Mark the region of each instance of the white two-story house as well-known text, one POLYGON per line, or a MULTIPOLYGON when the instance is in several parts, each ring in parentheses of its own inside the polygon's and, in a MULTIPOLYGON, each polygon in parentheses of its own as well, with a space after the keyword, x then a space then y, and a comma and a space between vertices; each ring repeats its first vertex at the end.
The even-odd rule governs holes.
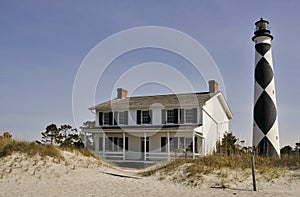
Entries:
POLYGON ((209 83, 209 92, 160 95, 148 96, 128 97, 126 89, 118 88, 117 93, 117 98, 97 105, 90 108, 96 115, 95 128, 83 128, 83 134, 93 133, 95 145, 95 152, 99 154, 104 158, 111 160, 136 160, 152 161, 159 160, 166 160, 187 154, 192 157, 209 154, 216 150, 216 144, 222 138, 224 133, 229 130, 229 122, 233 116, 225 99, 222 93, 218 91, 218 84, 213 79, 209 83))

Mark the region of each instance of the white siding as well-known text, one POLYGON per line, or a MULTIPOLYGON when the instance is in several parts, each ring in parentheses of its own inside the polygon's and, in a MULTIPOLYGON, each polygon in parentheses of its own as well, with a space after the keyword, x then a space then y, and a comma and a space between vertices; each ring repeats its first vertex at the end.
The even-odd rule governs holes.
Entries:
POLYGON ((95 115, 95 126, 97 127, 101 126, 99 124, 99 113, 98 111, 95 115))
POLYGON ((207 103, 203 108, 202 116, 203 118, 203 129, 202 127, 204 137, 205 139, 205 148, 206 154, 211 154, 216 148, 216 144, 218 140, 222 139, 223 136, 225 132, 228 132, 229 128, 228 129, 228 124, 229 120, 224 109, 221 104, 218 97, 216 96, 207 102, 207 103))
POLYGON ((155 125, 161 125, 161 109, 155 108, 157 109, 152 109, 152 114, 153 112, 152 117, 152 124, 155 125))
POLYGON ((136 125, 136 110, 131 110, 129 111, 128 120, 128 124, 129 126, 133 126, 136 125))

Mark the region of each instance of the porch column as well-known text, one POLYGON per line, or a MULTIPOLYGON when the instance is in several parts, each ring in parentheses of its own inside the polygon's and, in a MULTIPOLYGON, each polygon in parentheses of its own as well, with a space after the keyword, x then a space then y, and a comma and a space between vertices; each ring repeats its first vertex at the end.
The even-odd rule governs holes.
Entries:
POLYGON ((99 152, 99 135, 96 134, 94 137, 95 145, 94 149, 96 153, 99 152))
POLYGON ((105 134, 103 131, 102 138, 103 143, 102 146, 103 146, 102 149, 102 157, 105 158, 105 134))
POLYGON ((193 129, 193 132, 192 137, 193 135, 192 139, 192 143, 193 151, 192 149, 193 153, 192 151, 193 160, 195 157, 195 132, 193 129))
POLYGON ((168 162, 170 159, 170 140, 169 131, 167 131, 167 156, 168 162))
POLYGON ((144 161, 146 161, 147 154, 146 149, 147 146, 145 145, 147 144, 146 139, 147 137, 145 131, 144 134, 144 161))
POLYGON ((125 149, 126 145, 125 142, 126 144, 125 137, 125 133, 123 130, 123 160, 125 160, 125 149))

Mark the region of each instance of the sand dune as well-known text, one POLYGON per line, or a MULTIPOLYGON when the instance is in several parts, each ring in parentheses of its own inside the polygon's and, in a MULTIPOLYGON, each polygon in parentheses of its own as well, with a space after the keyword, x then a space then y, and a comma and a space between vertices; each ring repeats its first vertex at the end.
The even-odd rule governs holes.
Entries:
POLYGON ((255 192, 251 191, 251 180, 245 179, 239 183, 229 182, 231 189, 216 189, 210 188, 211 184, 219 182, 213 175, 207 175, 201 185, 194 187, 173 183, 174 176, 180 176, 180 170, 175 175, 166 175, 165 180, 157 180, 161 179, 159 175, 150 177, 141 177, 136 175, 136 170, 123 169, 109 166, 110 165, 91 157, 86 157, 79 154, 64 151, 62 153, 66 160, 61 160, 48 157, 44 159, 38 156, 30 157, 26 155, 17 153, 0 159, 0 196, 173 196, 231 196, 235 195, 240 196, 300 196, 300 171, 290 171, 284 176, 270 182, 262 180, 257 182, 259 191, 255 192))

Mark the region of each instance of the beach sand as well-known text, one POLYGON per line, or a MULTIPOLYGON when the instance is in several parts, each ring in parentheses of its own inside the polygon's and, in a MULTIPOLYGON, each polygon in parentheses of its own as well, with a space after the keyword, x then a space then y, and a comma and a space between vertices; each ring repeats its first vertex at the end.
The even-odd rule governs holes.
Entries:
POLYGON ((0 159, 0 196, 98 196, 193 196, 300 196, 300 171, 288 171, 285 176, 269 182, 263 181, 258 181, 258 192, 251 191, 251 178, 247 178, 239 184, 235 183, 231 184, 229 182, 230 189, 222 189, 210 188, 212 183, 217 182, 215 175, 207 175, 201 185, 196 187, 192 186, 187 186, 183 184, 175 183, 167 177, 163 180, 158 180, 160 176, 142 177, 136 175, 137 170, 124 169, 110 166, 106 163, 101 163, 97 159, 90 157, 85 157, 79 154, 62 151, 66 160, 60 160, 47 157, 45 160, 38 156, 30 157, 26 155, 17 153, 0 159))

